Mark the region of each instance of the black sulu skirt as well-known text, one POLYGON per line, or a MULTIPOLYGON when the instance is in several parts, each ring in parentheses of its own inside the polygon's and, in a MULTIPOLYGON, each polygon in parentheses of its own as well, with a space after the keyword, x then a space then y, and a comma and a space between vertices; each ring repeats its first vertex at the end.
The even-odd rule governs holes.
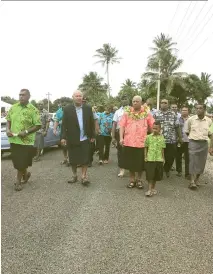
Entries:
POLYGON ((76 145, 71 145, 69 143, 67 147, 69 156, 69 161, 71 165, 88 165, 90 161, 90 145, 91 145, 89 140, 84 140, 86 141, 81 141, 80 144, 76 145))
POLYGON ((11 143, 10 145, 11 147, 11 155, 14 168, 20 171, 22 171, 28 168, 28 167, 32 166, 32 160, 34 156, 35 152, 33 145, 23 145, 11 143))
POLYGON ((123 147, 122 156, 122 167, 132 172, 140 172, 144 171, 145 167, 144 152, 144 148, 138 148, 125 146, 123 147))

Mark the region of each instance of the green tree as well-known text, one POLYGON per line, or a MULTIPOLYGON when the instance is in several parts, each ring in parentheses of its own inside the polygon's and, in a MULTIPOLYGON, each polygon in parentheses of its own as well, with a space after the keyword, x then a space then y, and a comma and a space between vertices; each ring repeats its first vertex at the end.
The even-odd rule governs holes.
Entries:
POLYGON ((126 95, 130 101, 131 101, 134 96, 136 95, 140 95, 139 92, 138 87, 137 89, 137 84, 129 79, 126 79, 124 83, 121 86, 121 88, 118 94, 118 98, 120 99, 123 95, 126 95))
POLYGON ((96 50, 96 55, 95 53, 94 57, 101 59, 95 63, 100 63, 104 66, 106 66, 107 79, 108 91, 108 95, 110 98, 110 89, 109 72, 109 65, 112 64, 116 63, 120 63, 120 57, 117 57, 118 53, 118 50, 114 47, 112 47, 108 42, 107 44, 103 44, 103 47, 96 50))
POLYGON ((2 96, 1 99, 1 101, 5 102, 12 105, 18 102, 19 101, 15 99, 10 97, 11 96, 2 96))
POLYGON ((213 94, 213 82, 211 78, 211 75, 206 73, 202 72, 200 77, 197 77, 199 76, 193 74, 189 75, 188 79, 187 80, 187 89, 189 93, 191 98, 197 101, 205 102, 206 99, 213 94))
POLYGON ((53 112, 53 113, 57 111, 59 108, 60 104, 65 105, 70 104, 74 101, 69 97, 62 97, 57 99, 53 102, 53 103, 51 107, 51 111, 49 112, 53 112))
POLYGON ((37 102, 35 100, 31 100, 30 103, 36 107, 37 107, 37 102))
POLYGON ((91 72, 88 74, 84 75, 82 83, 79 86, 79 88, 89 100, 89 103, 93 105, 104 104, 102 105, 106 104, 107 100, 108 100, 107 95, 107 86, 106 84, 102 84, 103 78, 99 76, 96 72, 91 72))

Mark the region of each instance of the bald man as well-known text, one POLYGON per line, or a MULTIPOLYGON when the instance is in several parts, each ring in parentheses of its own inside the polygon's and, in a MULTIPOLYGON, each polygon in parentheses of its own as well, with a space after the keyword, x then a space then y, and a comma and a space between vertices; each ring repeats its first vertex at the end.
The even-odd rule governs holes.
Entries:
POLYGON ((64 109, 62 124, 62 139, 61 141, 62 145, 67 145, 68 152, 69 156, 69 160, 72 168, 73 175, 71 179, 67 183, 74 183, 78 181, 77 174, 77 166, 82 166, 81 180, 82 184, 86 185, 90 183, 87 177, 87 169, 90 162, 90 150, 91 142, 94 142, 95 134, 95 126, 93 113, 91 105, 83 104, 83 96, 82 92, 77 90, 73 94, 73 104, 67 105, 64 109))

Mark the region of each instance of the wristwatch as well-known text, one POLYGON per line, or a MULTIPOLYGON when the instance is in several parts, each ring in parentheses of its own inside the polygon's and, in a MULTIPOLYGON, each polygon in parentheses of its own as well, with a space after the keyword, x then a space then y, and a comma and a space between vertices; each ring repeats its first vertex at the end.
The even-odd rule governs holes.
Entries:
POLYGON ((29 133, 28 130, 25 130, 25 133, 28 134, 29 133))

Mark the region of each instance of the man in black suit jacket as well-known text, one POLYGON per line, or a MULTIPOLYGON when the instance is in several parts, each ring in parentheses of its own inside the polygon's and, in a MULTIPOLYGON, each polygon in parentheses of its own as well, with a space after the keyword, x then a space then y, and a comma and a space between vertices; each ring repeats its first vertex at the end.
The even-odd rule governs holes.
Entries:
POLYGON ((73 176, 68 183, 73 183, 77 182, 77 166, 80 165, 82 166, 82 176, 81 180, 82 184, 88 184, 87 171, 88 165, 90 161, 90 148, 91 142, 94 142, 95 130, 93 114, 91 106, 83 103, 83 95, 81 91, 75 91, 73 94, 73 104, 67 105, 64 109, 62 124, 62 139, 61 141, 62 145, 67 145, 69 156, 70 163, 72 168, 73 176))

